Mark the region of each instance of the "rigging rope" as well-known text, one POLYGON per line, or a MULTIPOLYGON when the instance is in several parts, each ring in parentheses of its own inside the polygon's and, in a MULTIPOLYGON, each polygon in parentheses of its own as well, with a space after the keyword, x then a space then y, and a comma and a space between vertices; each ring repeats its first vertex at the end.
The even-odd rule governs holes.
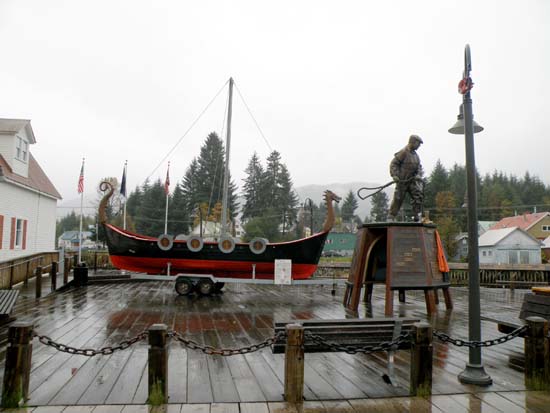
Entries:
POLYGON ((219 90, 216 94, 206 106, 183 135, 161 160, 148 176, 146 179, 146 182, 153 174, 164 162, 177 147, 186 136, 191 130, 221 93, 229 81, 228 79, 224 84, 219 90))
POLYGON ((394 184, 401 183, 407 183, 418 177, 416 175, 408 179, 396 181, 393 180, 383 185, 375 187, 363 187, 358 189, 357 192, 357 196, 362 200, 363 200, 367 199, 375 195, 380 192, 387 187, 388 187, 394 184), (376 191, 363 197, 360 192, 364 190, 372 190, 376 191))
POLYGON ((272 153, 273 149, 269 143, 263 132, 260 127, 259 124, 253 115, 243 96, 240 91, 236 83, 234 83, 236 90, 249 114, 253 120, 257 128, 265 142, 272 153))

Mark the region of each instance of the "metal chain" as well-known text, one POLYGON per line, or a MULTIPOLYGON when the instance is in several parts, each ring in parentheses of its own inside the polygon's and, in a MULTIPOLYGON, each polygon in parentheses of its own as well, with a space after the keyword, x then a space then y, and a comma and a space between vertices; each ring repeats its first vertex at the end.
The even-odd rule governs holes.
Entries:
POLYGON ((259 343, 253 344, 240 348, 235 349, 229 348, 218 348, 208 345, 203 345, 193 340, 185 338, 181 333, 172 330, 168 332, 168 336, 171 337, 184 344, 184 346, 190 349, 202 351, 204 354, 211 355, 230 356, 251 353, 271 345, 275 342, 286 338, 286 332, 281 331, 259 343))
POLYGON ((403 343, 410 341, 410 333, 408 332, 402 334, 392 341, 382 342, 377 345, 368 346, 368 345, 363 346, 343 345, 329 341, 318 335, 313 334, 305 330, 305 339, 310 340, 317 344, 324 345, 334 350, 344 352, 351 354, 361 353, 368 354, 381 351, 388 351, 396 349, 403 343))
POLYGON ((56 342, 47 336, 34 333, 33 337, 38 338, 41 343, 47 346, 54 348, 59 351, 71 354, 92 357, 99 354, 104 355, 113 354, 115 351, 127 349, 134 344, 147 338, 149 333, 146 331, 143 332, 130 339, 124 340, 115 346, 108 346, 101 348, 98 350, 87 348, 77 348, 56 342))
POLYGON ((506 335, 493 339, 482 341, 470 341, 459 339, 455 339, 451 337, 447 334, 440 331, 434 331, 433 335, 441 341, 447 344, 447 342, 459 347, 465 346, 471 348, 488 347, 504 343, 513 339, 517 337, 526 331, 528 327, 527 324, 516 329, 510 333, 506 335))

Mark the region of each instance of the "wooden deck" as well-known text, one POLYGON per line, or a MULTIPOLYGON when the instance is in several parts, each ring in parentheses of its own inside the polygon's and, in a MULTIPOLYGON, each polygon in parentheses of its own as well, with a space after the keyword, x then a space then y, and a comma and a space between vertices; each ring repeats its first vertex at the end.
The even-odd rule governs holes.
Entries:
POLYGON ((513 413, 522 412, 547 413, 550 400, 550 394, 543 392, 493 392, 487 393, 444 395, 438 395, 427 398, 411 398, 407 397, 326 401, 306 401, 299 407, 280 402, 228 403, 198 404, 171 404, 163 406, 151 407, 143 405, 65 406, 32 407, 15 410, 6 410, 21 413, 197 413, 401 413, 405 412, 424 413, 441 413, 446 412, 461 413, 500 412, 513 413))
MULTIPOLYGON (((115 344, 142 331, 154 323, 163 323, 197 341, 216 346, 237 347, 260 341, 273 334, 273 319, 346 318, 342 303, 343 288, 339 286, 336 296, 331 295, 329 286, 297 287, 226 285, 223 295, 211 297, 178 297, 169 282, 133 282, 116 284, 97 284, 52 294, 39 300, 22 293, 12 313, 20 320, 34 321, 37 332, 65 344, 94 348, 115 344)), ((147 395, 147 344, 143 342, 108 356, 84 357, 58 352, 34 340, 29 406, 52 406, 50 411, 40 407, 33 412, 57 412, 61 408, 53 406, 82 405, 83 409, 70 408, 63 411, 127 412, 125 405, 145 403, 147 395), (90 405, 117 405, 113 408, 93 410, 90 405)), ((174 341, 170 344, 169 389, 170 411, 190 411, 188 407, 179 408, 179 404, 195 404, 199 412, 238 411, 272 411, 283 399, 283 383, 284 355, 273 355, 268 348, 255 353, 224 358, 186 349, 174 341), (260 403, 251 406, 260 410, 250 410, 247 403, 260 403), (202 403, 210 406, 200 411, 202 403), (227 406, 222 411, 214 406, 227 406)), ((409 383, 409 351, 396 353, 393 385, 385 383, 381 375, 388 373, 386 357, 382 354, 370 356, 335 353, 306 354, 305 398, 322 411, 333 400, 345 400, 340 403, 351 411, 370 411, 371 407, 359 408, 365 401, 380 408, 371 411, 408 411, 404 410, 385 410, 380 406, 424 403, 415 399, 372 400, 368 399, 407 396, 409 383)), ((498 411, 507 405, 520 412, 529 399, 533 405, 542 406, 538 392, 531 398, 525 393, 523 374, 508 367, 508 356, 516 356, 523 351, 523 339, 515 339, 508 343, 483 350, 484 364, 495 383, 491 387, 483 388, 459 384, 456 376, 463 369, 468 358, 467 348, 459 348, 435 342, 433 390, 434 394, 426 411, 452 411, 456 408, 472 409, 472 405, 489 406, 478 411, 498 411)), ((460 338, 467 338, 467 289, 452 288, 455 309, 448 311, 440 303, 438 314, 427 320, 423 293, 408 292, 406 303, 399 303, 395 297, 394 315, 419 317, 429 321, 438 329, 460 338)), ((482 288, 482 315, 518 314, 523 292, 482 288)), ((376 285, 372 306, 360 305, 360 317, 382 317, 384 310, 384 289, 376 285)), ((0 328, 0 369, 3 373, 7 326, 0 328)), ((495 324, 482 321, 483 339, 499 336, 495 324)))

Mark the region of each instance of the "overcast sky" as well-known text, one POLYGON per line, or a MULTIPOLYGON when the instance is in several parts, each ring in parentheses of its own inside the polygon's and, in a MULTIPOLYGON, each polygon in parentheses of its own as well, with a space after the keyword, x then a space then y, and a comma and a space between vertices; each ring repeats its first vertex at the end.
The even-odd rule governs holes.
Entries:
MULTIPOLYGON (((486 130, 476 136, 476 162, 481 173, 497 170, 522 176, 526 170, 550 184, 549 140, 550 120, 550 4, 549 0, 493 1, 227 1, 49 1, 0 0, 0 118, 30 118, 38 142, 30 149, 66 200, 77 198, 77 181, 82 156, 86 158, 86 193, 94 194, 100 177, 121 175, 124 161, 128 159, 130 189, 143 182, 232 75, 271 147, 281 153, 296 186, 356 181, 383 182, 389 181, 388 165, 395 151, 404 146, 410 133, 420 134, 425 144, 418 150, 425 169, 430 172, 438 158, 447 166, 464 163, 464 138, 446 132, 456 119, 461 98, 456 89, 463 69, 464 44, 471 44, 474 87, 472 91, 475 118, 486 130)), ((241 186, 246 164, 255 149, 263 160, 271 152, 236 92, 234 102, 231 169, 234 180, 241 186)), ((172 183, 180 179, 210 131, 221 132, 227 95, 225 89, 170 157, 172 183)), ((166 162, 151 177, 165 179, 166 162)))

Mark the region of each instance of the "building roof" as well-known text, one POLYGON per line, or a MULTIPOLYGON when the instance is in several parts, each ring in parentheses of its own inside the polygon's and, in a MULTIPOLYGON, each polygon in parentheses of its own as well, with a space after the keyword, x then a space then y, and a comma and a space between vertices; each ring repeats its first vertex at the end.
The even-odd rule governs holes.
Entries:
MULTIPOLYGON (((78 240, 79 238, 79 231, 65 231, 59 238, 63 240, 68 240, 66 241, 74 240, 78 240)), ((82 237, 83 239, 90 238, 93 234, 89 231, 82 231, 82 237)))
POLYGON ((528 230, 530 228, 539 221, 547 216, 549 216, 550 214, 549 212, 540 212, 542 213, 525 214, 517 216, 509 217, 504 218, 491 227, 491 230, 496 229, 508 228, 513 227, 517 227, 524 230, 528 230))
POLYGON ((2 155, 0 155, 0 178, 6 178, 6 180, 46 194, 58 199, 62 199, 60 194, 39 165, 31 153, 29 155, 28 178, 14 173, 12 169, 2 155))
POLYGON ((0 118, 0 134, 4 133, 9 134, 15 134, 25 128, 30 142, 32 144, 36 143, 36 141, 32 128, 30 124, 30 120, 22 119, 6 119, 0 118))
POLYGON ((479 237, 478 246, 481 247, 487 247, 496 245, 513 232, 520 231, 530 238, 540 243, 538 239, 532 236, 524 230, 520 228, 516 227, 510 227, 512 228, 492 229, 487 231, 479 237))
POLYGON ((480 233, 486 232, 487 230, 492 229, 492 227, 499 221, 478 221, 478 229, 480 233))

